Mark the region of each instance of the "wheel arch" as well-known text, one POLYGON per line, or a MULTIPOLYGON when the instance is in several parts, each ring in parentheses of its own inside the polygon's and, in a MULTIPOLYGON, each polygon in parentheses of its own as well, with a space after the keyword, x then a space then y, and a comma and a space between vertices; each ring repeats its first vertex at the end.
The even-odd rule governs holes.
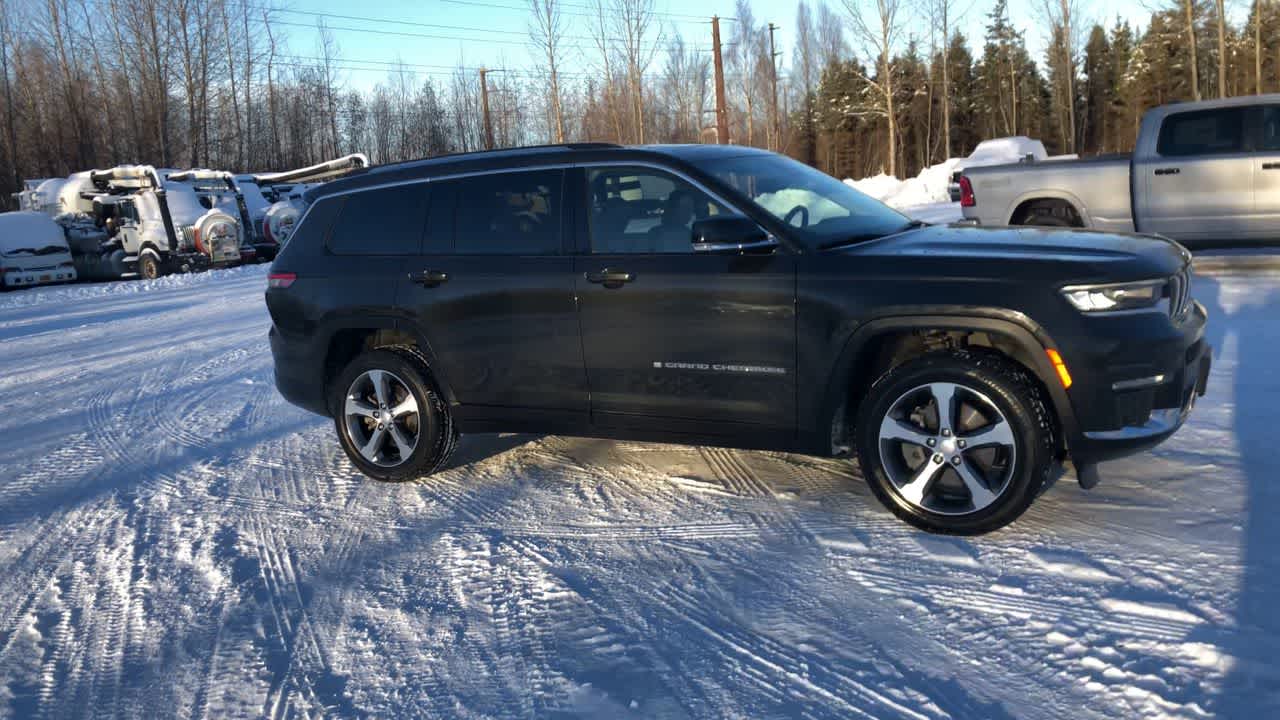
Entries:
POLYGON ((1015 220, 1034 203, 1046 201, 1065 203, 1076 215, 1080 220, 1082 227, 1091 227, 1091 222, 1086 204, 1077 196, 1069 191, 1058 189, 1040 189, 1025 192, 1018 196, 1009 206, 1011 210, 1005 220, 1005 225, 1013 225, 1015 220))
POLYGON ((423 357, 431 372, 431 378, 446 402, 452 405, 454 396, 426 339, 393 316, 366 316, 356 318, 331 320, 327 323, 329 330, 323 343, 324 353, 322 365, 325 398, 330 397, 330 384, 351 361, 363 352, 381 347, 410 346, 423 357))
POLYGON ((851 437, 852 424, 866 391, 879 375, 906 360, 930 350, 930 342, 982 335, 989 339, 991 350, 1001 353, 1030 371, 1046 390, 1065 439, 1076 437, 1077 424, 1068 397, 1046 352, 1055 346, 1045 332, 1023 314, 1001 309, 977 310, 967 307, 963 313, 906 315, 877 318, 859 325, 848 337, 826 384, 819 432, 830 434, 832 446, 823 448, 825 454, 837 450, 841 439, 851 437))

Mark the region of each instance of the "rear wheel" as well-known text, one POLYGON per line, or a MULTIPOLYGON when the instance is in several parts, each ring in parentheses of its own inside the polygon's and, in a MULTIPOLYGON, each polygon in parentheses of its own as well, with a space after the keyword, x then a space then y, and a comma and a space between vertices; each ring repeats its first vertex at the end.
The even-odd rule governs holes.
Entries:
POLYGON ((1018 212, 1015 224, 1032 226, 1055 227, 1083 227, 1083 223, 1075 209, 1068 202, 1060 200, 1041 200, 1030 203, 1018 212))
POLYGON ((1015 520, 1027 509, 1051 474, 1055 457, 1054 425, 1041 386, 1020 366, 996 354, 956 350, 926 355, 888 371, 875 382, 861 406, 855 432, 863 474, 880 501, 897 516, 927 531, 955 534, 976 534, 995 530, 1015 520))
POLYGON ((404 481, 427 475, 443 467, 456 445, 457 437, 449 411, 435 387, 425 361, 411 348, 389 347, 368 351, 351 362, 332 385, 331 407, 339 440, 350 460, 365 475, 383 481, 404 481))

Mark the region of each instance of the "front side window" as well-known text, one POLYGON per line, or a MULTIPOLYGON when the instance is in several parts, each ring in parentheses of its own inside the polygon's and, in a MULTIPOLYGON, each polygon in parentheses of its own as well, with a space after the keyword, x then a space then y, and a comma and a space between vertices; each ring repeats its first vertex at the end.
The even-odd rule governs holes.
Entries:
POLYGON ((1158 140, 1157 151, 1161 156, 1198 156, 1242 152, 1244 145, 1244 130, 1245 108, 1226 108, 1173 114, 1167 117, 1162 124, 1158 140))
POLYGON ((561 210, 564 172, 559 169, 484 175, 460 179, 452 183, 457 196, 457 210, 455 220, 455 252, 462 254, 536 255, 553 255, 561 253, 561 210))
POLYGON ((1259 150, 1266 152, 1273 152, 1280 151, 1280 106, 1264 106, 1261 130, 1261 136, 1259 140, 1259 150))
POLYGON ((587 177, 590 200, 589 222, 592 252, 598 254, 656 254, 692 252, 692 225, 695 221, 729 213, 726 208, 687 181, 657 170, 639 167, 615 167, 588 170, 587 177))
POLYGON ((791 227, 796 235, 811 247, 821 248, 874 239, 913 227, 910 219, 885 205, 826 174, 792 159, 777 155, 751 154, 699 162, 700 169, 713 175, 759 207, 791 227))
POLYGON ((329 250, 336 255, 405 255, 418 254, 425 224, 428 188, 426 184, 419 183, 354 192, 345 197, 342 208, 332 227, 328 241, 329 250))

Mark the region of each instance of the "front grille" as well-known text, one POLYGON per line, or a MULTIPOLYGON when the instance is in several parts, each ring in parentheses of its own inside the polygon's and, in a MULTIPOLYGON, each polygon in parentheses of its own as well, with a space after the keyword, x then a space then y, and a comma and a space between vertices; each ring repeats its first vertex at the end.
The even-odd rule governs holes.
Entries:
POLYGON ((1181 319, 1185 317, 1190 307, 1191 270, 1189 266, 1170 278, 1167 291, 1170 315, 1175 319, 1181 319))

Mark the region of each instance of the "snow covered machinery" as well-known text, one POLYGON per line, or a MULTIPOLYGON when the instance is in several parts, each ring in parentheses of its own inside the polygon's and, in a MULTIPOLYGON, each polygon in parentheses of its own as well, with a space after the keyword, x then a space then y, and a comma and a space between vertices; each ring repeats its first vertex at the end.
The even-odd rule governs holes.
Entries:
POLYGON ((283 172, 256 174, 252 181, 267 195, 273 196, 276 200, 263 211, 260 223, 262 237, 278 246, 283 246, 288 240, 294 226, 300 218, 304 208, 302 193, 313 184, 335 179, 369 166, 368 158, 362 153, 355 153, 311 166, 283 172), (288 188, 284 193, 279 191, 288 188))
POLYGON ((142 165, 123 165, 109 169, 76 173, 60 189, 58 222, 63 226, 81 278, 106 279, 135 276, 151 279, 170 272, 187 271, 238 264, 241 259, 240 221, 220 207, 205 207, 195 187, 178 181, 166 183, 154 167, 142 165))

